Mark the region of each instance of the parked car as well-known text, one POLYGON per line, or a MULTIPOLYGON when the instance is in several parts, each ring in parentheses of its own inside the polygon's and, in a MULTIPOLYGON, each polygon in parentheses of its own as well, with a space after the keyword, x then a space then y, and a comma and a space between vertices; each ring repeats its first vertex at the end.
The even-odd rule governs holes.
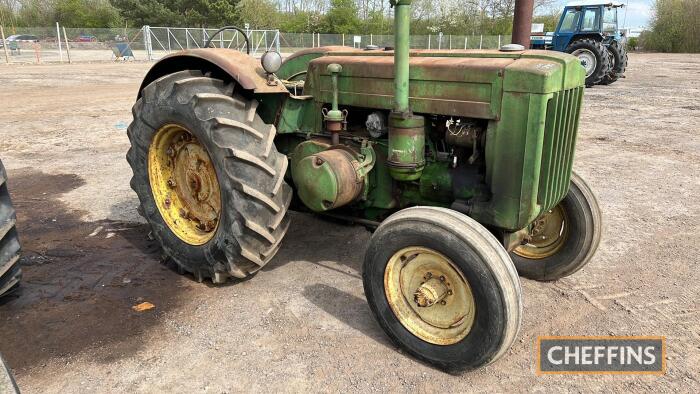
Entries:
MULTIPOLYGON (((7 36, 6 42, 10 43, 13 42, 30 42, 35 43, 39 42, 39 40, 37 36, 31 35, 13 35, 8 37, 7 36)), ((4 41, 3 43, 1 39, 0 42, 0 48, 4 47, 4 41)))
POLYGON ((81 35, 74 41, 81 42, 93 42, 97 41, 97 37, 92 35, 81 35))

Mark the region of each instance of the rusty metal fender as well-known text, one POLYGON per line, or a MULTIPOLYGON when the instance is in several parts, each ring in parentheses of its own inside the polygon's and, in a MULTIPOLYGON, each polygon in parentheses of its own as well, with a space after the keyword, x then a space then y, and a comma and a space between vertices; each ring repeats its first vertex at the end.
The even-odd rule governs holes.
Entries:
POLYGON ((193 49, 172 54, 165 57, 159 61, 149 70, 139 90, 139 98, 143 89, 154 81, 163 76, 180 71, 187 70, 217 71, 228 75, 234 80, 240 84, 243 89, 252 91, 257 94, 281 93, 290 94, 282 84, 272 86, 268 85, 267 77, 258 59, 235 50, 229 49, 193 49))

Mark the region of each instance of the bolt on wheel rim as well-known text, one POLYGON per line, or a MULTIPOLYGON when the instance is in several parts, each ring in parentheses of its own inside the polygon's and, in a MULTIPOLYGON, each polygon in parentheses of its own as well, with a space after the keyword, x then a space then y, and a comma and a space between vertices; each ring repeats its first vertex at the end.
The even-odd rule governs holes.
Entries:
POLYGON ((531 224, 526 244, 517 247, 513 252, 519 256, 530 259, 541 259, 553 256, 560 251, 564 245, 569 232, 565 210, 560 203, 556 207, 542 215, 531 224))
POLYGON ((150 146, 148 162, 150 184, 154 199, 162 217, 172 232, 180 239, 188 244, 197 246, 206 244, 213 238, 218 226, 221 210, 220 188, 214 167, 204 146, 185 128, 174 124, 170 124, 162 127, 157 131, 150 146))
POLYGON ((586 49, 578 49, 571 54, 579 58, 579 59, 586 72, 586 77, 591 76, 595 70, 597 65, 597 61, 595 55, 590 50, 586 49))
POLYGON ((466 337, 474 324, 476 309, 472 290, 460 270, 445 256, 431 249, 420 247, 409 247, 399 251, 391 257, 386 267, 384 281, 386 297, 393 312, 403 326, 410 332, 422 340, 435 345, 451 345, 457 343, 466 337))

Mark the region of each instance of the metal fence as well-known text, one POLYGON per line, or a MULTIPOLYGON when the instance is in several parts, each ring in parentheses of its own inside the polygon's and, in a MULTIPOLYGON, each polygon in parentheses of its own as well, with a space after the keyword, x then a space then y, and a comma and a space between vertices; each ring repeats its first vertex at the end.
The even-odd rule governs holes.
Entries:
MULTIPOLYGON (((280 33, 280 37, 282 52, 293 52, 299 49, 322 46, 338 45, 363 48, 372 45, 383 47, 390 47, 394 45, 394 35, 364 35, 342 34, 294 33, 280 33)), ((412 35, 410 43, 412 49, 496 49, 511 42, 511 35, 441 35, 412 35)))
MULTIPOLYGON (((217 29, 155 27, 145 26, 139 29, 111 28, 65 28, 65 35, 60 27, 61 43, 59 47, 57 28, 53 26, 28 28, 4 29, 7 37, 17 34, 37 36, 38 43, 19 43, 17 50, 9 51, 7 58, 9 63, 39 63, 68 61, 68 48, 73 62, 102 61, 116 60, 115 49, 118 45, 128 47, 134 56, 127 60, 156 60, 172 52, 186 49, 201 48, 217 29)), ((322 46, 341 45, 362 48, 372 45, 382 47, 393 46, 393 35, 383 35, 323 34, 313 33, 282 33, 277 30, 249 30, 251 53, 257 56, 268 50, 276 50, 286 55, 302 49, 322 46)), ((511 36, 479 35, 413 35, 411 39, 411 47, 415 49, 495 49, 511 42, 511 36)), ((235 31, 225 31, 213 40, 213 46, 241 50, 245 50, 243 35, 235 31)), ((0 48, 0 62, 4 62, 4 51, 0 48)))
MULTIPOLYGON (((236 49, 241 51, 245 50, 246 40, 240 32, 235 30, 226 30, 214 36, 218 29, 157 27, 143 26, 144 45, 150 61, 158 58, 164 53, 205 47, 207 41, 213 38, 211 46, 222 48, 236 49)), ((280 52, 280 32, 276 30, 246 30, 245 33, 249 40, 251 55, 258 56, 266 51, 275 50, 280 52)))

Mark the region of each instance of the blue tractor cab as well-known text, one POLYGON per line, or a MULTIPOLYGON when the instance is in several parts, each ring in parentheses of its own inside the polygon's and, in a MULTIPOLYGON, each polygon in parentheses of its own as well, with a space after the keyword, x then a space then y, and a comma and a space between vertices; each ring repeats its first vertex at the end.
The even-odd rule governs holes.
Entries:
POLYGON ((531 45, 532 49, 546 49, 570 53, 580 58, 582 66, 586 69, 586 83, 589 87, 598 84, 611 84, 624 75, 627 63, 627 56, 624 44, 624 38, 618 26, 618 9, 624 6, 622 3, 608 2, 603 3, 598 0, 568 2, 564 9, 555 32, 533 36, 531 45))

